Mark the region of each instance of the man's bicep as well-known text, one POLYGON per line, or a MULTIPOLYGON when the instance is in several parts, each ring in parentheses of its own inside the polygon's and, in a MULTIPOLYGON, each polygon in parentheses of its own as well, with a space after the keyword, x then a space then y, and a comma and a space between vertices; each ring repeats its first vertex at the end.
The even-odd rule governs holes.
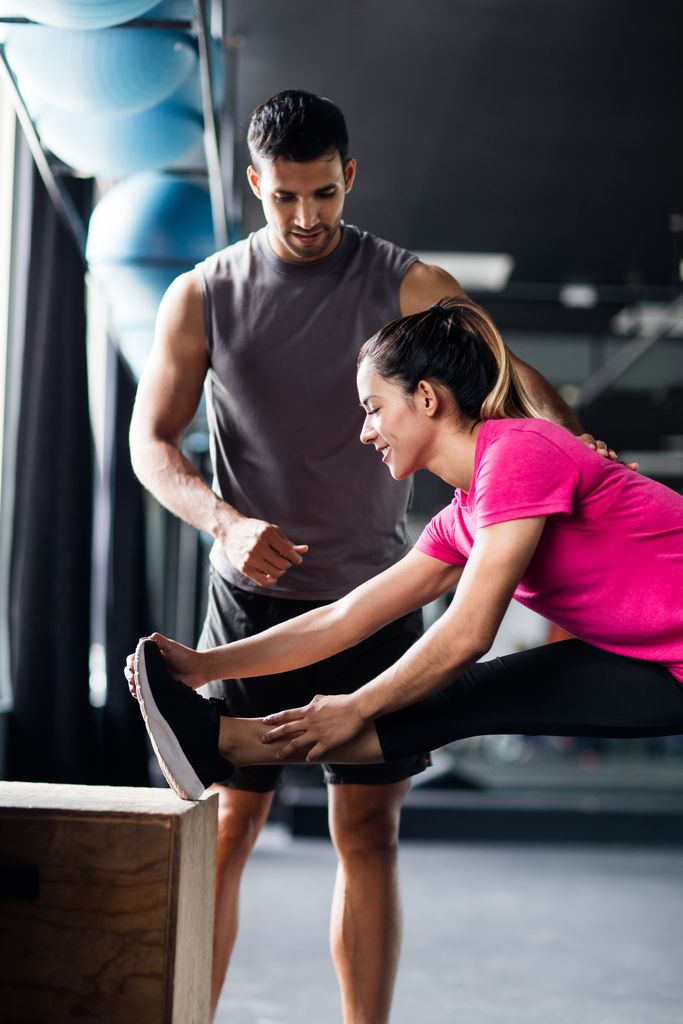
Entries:
POLYGON ((157 317, 154 342, 139 383, 130 436, 158 437, 175 442, 192 420, 198 407, 209 362, 208 352, 205 337, 201 296, 195 274, 183 275, 172 284, 163 299, 157 317))

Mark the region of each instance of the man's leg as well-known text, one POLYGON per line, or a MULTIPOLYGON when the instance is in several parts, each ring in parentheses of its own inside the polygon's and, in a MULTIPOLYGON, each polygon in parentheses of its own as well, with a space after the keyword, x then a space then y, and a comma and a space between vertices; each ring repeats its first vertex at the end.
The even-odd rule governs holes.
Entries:
MULTIPOLYGON (((264 767, 238 769, 231 777, 228 785, 214 787, 219 793, 217 864, 211 1008, 213 1018, 236 939, 239 911, 239 890, 243 870, 268 815, 281 766, 275 769, 264 767)), ((235 641, 259 632, 292 615, 312 607, 295 601, 276 600, 265 594, 252 594, 233 586, 210 566, 207 614, 198 647, 204 649, 235 641)), ((285 707, 292 702, 296 705, 304 695, 309 700, 309 687, 291 689, 292 679, 288 673, 276 677, 211 683, 201 690, 204 696, 227 697, 233 714, 251 717, 285 707)))
MULTIPOLYGON (((345 1024, 388 1024, 401 944, 401 914, 398 879, 398 838, 401 807, 410 784, 409 778, 424 769, 430 760, 423 754, 389 764, 343 765, 334 762, 325 766, 329 797, 330 832, 340 860, 333 901, 330 931, 332 954, 339 979, 345 1024)), ((421 633, 421 615, 410 615, 389 625, 350 650, 339 653, 318 667, 314 692, 323 693, 348 692, 359 687, 395 662, 421 633)))
POLYGON ((239 911, 239 890, 243 870, 260 832, 267 818, 273 797, 272 791, 264 793, 244 791, 216 785, 213 790, 218 791, 219 797, 215 917, 212 970, 211 1007, 211 1020, 213 1020, 237 935, 239 911))
MULTIPOLYGON (((333 953, 338 970, 345 1007, 345 1024, 382 1024, 388 1017, 400 942, 400 927, 396 875, 396 848, 401 801, 409 783, 401 781, 426 767, 425 757, 417 756, 396 765, 373 764, 366 768, 326 769, 331 785, 331 828, 340 856, 340 877, 335 894, 333 924, 333 953), (339 789, 359 791, 354 815, 347 796, 337 797, 339 789), (361 1016, 353 1007, 362 1006, 361 1016)), ((306 703, 318 692, 337 692, 358 687, 394 662, 419 635, 421 619, 413 615, 390 625, 356 647, 316 666, 270 677, 231 681, 227 686, 211 684, 203 690, 212 696, 227 696, 231 714, 252 717, 306 703)), ((268 813, 279 770, 263 766, 238 768, 231 777, 220 810, 213 1004, 215 1008, 235 938, 239 883, 244 865, 268 813)), ((213 571, 210 575, 209 610, 199 647, 213 646, 251 635, 315 607, 317 602, 291 601, 238 591, 213 571)))
POLYGON ((388 1024, 401 943, 401 914, 398 877, 398 836, 401 806, 410 784, 409 779, 399 782, 380 785, 350 784, 328 786, 330 830, 339 858, 339 863, 333 900, 330 932, 331 950, 340 985, 345 1024, 388 1024))

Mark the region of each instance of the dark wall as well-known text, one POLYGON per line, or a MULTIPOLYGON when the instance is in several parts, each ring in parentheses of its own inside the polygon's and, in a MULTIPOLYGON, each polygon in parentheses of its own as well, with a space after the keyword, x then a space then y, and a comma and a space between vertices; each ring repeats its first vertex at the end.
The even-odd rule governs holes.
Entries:
MULTIPOLYGON (((583 279, 608 285, 638 280, 650 285, 668 285, 672 279, 672 242, 667 221, 672 212, 683 212, 683 134, 681 130, 683 7, 679 0, 660 0, 646 4, 614 0, 350 0, 334 5, 311 0, 230 0, 229 30, 247 37, 238 59, 238 105, 243 128, 253 107, 281 88, 301 87, 330 96, 345 109, 361 174, 349 204, 348 219, 411 248, 510 252, 516 258, 516 281, 549 282, 583 279)), ((261 223, 257 205, 247 200, 247 226, 261 223)))

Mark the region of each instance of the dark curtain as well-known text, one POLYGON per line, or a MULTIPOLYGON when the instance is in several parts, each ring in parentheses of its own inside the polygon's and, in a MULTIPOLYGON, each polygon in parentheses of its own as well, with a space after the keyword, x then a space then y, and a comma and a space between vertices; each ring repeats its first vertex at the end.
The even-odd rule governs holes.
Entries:
MULTIPOLYGON (((60 221, 36 172, 35 176, 27 318, 20 412, 10 589, 11 660, 14 706, 9 716, 6 775, 12 780, 121 785, 148 785, 148 745, 137 705, 127 692, 122 664, 139 636, 147 631, 143 504, 141 490, 129 463, 127 435, 135 388, 130 377, 118 362, 115 413, 111 439, 109 493, 112 511, 108 558, 106 641, 108 686, 106 707, 92 708, 89 697, 89 671, 93 497, 93 464, 87 380, 84 265, 72 237, 60 221)), ((85 221, 91 209, 91 183, 69 180, 69 188, 85 221)))
MULTIPOLYGON (((90 572, 92 509, 92 454, 87 391, 83 264, 73 240, 59 220, 36 171, 35 176, 26 333, 21 397, 10 589, 11 660, 15 704, 8 723, 7 775, 10 779, 81 783, 97 781, 97 759, 94 745, 93 712, 89 704, 90 572)), ((74 199, 86 217, 91 203, 90 182, 72 182, 74 199)))
POLYGON ((129 694, 123 673, 126 656, 134 650, 139 637, 150 632, 146 583, 144 507, 142 489, 133 473, 129 456, 128 433, 136 386, 119 359, 117 363, 116 407, 109 486, 111 498, 111 529, 108 564, 106 637, 108 690, 103 722, 103 782, 112 785, 148 785, 148 749, 145 730, 137 704, 129 694))

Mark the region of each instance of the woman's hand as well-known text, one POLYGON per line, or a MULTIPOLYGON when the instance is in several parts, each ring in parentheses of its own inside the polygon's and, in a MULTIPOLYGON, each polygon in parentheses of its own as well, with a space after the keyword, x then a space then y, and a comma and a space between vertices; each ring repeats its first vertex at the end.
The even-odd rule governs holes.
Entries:
MULTIPOLYGON (((167 670, 174 677, 194 689, 200 686, 208 680, 202 670, 202 653, 185 646, 158 633, 153 633, 149 638, 156 643, 164 659, 167 670)), ((127 658, 124 673, 132 696, 137 698, 135 685, 134 664, 135 654, 130 654, 127 658)))
POLYGON ((304 750, 308 750, 305 760, 310 763, 320 760, 325 753, 354 738, 367 723, 360 711, 357 694, 343 695, 330 696, 316 695, 307 706, 288 710, 270 715, 264 719, 264 724, 271 728, 262 738, 263 744, 290 740, 276 755, 278 760, 283 760, 304 750))

